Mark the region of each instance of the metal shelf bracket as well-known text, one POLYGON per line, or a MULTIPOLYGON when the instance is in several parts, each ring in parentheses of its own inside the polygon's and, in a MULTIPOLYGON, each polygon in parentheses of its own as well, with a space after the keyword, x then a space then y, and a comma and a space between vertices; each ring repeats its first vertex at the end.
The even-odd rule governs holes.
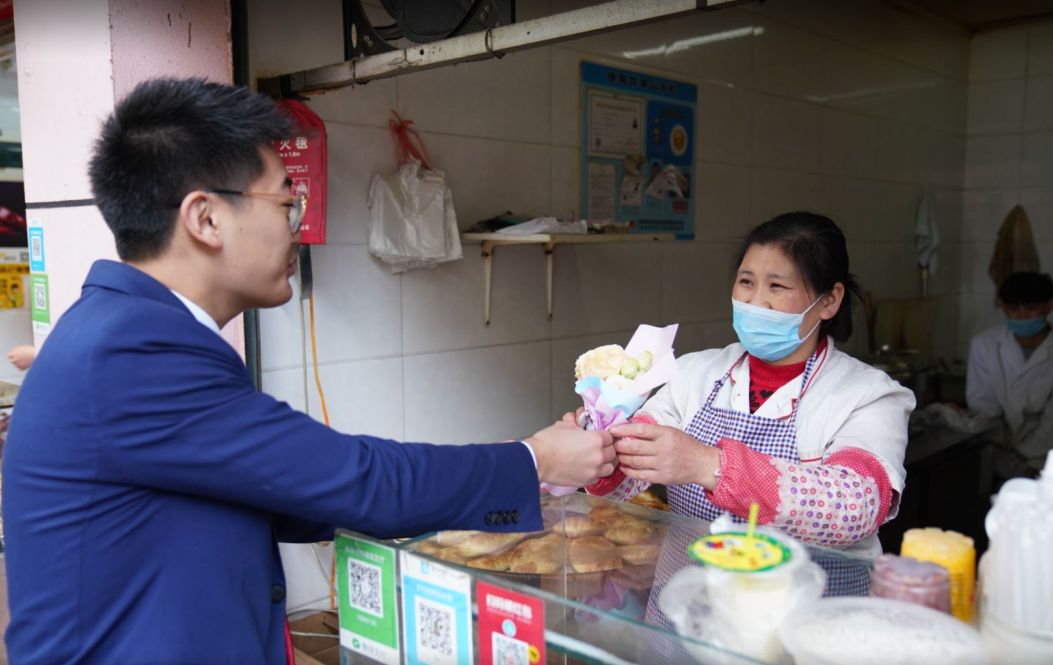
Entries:
POLYGON ((598 244, 632 242, 665 241, 676 239, 674 234, 540 234, 521 236, 515 236, 493 233, 464 233, 461 238, 466 241, 477 241, 481 243, 481 255, 483 262, 484 294, 484 325, 489 327, 491 320, 492 282, 492 268, 494 252, 498 245, 541 245, 544 251, 547 317, 550 322, 553 318, 553 275, 555 246, 562 244, 598 244))

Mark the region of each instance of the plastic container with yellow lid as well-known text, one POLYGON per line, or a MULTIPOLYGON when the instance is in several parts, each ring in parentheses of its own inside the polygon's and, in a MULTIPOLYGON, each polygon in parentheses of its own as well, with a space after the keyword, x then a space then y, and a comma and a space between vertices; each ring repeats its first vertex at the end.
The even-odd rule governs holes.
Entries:
MULTIPOLYGON (((780 662, 782 649, 776 634, 779 623, 798 606, 819 598, 825 586, 826 575, 822 568, 812 562, 804 546, 783 532, 758 526, 754 533, 740 532, 741 526, 719 519, 712 524, 712 533, 697 540, 688 549, 689 555, 701 565, 686 567, 675 574, 666 584, 659 598, 659 608, 676 626, 680 633, 738 654, 768 662, 780 662)), ((707 654, 699 654, 699 659, 705 663, 721 662, 711 651, 707 654)))

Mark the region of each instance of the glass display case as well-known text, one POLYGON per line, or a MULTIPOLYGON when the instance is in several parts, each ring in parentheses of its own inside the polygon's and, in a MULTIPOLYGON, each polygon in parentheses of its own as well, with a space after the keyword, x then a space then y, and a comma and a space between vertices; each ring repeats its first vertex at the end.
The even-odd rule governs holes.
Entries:
MULTIPOLYGON (((422 658, 415 650, 405 662, 465 662, 538 663, 543 652, 545 663, 765 663, 718 646, 719 640, 704 640, 679 633, 674 621, 663 612, 662 594, 669 581, 684 569, 698 566, 687 550, 692 543, 710 533, 710 523, 661 510, 579 494, 563 497, 545 497, 542 501, 544 531, 512 534, 453 531, 435 533, 394 544, 400 564, 397 600, 403 620, 400 636, 405 658, 412 642, 418 648, 428 629, 418 617, 411 621, 404 605, 419 603, 409 614, 420 610, 419 602, 409 596, 408 569, 420 570, 422 561, 459 577, 450 588, 469 589, 464 621, 472 624, 466 634, 471 645, 422 658), (517 655, 514 650, 497 653, 497 642, 478 627, 491 602, 482 600, 479 583, 495 586, 534 601, 543 608, 543 648, 517 655)), ((867 595, 871 561, 839 551, 808 546, 808 555, 827 572, 826 595, 867 595)), ((344 663, 396 662, 389 657, 369 658, 351 649, 343 649, 344 663)), ((453 614, 446 623, 430 629, 451 632, 453 614)), ((680 615, 681 630, 692 632, 680 615)), ((705 622, 706 616, 694 616, 692 620, 705 622)))

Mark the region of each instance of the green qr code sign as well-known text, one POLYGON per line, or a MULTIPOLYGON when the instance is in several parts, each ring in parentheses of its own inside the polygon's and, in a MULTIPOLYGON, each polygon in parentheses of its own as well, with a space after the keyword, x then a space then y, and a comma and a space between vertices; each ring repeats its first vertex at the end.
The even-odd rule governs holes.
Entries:
POLYGON ((34 308, 41 310, 48 310, 47 301, 47 289, 45 284, 38 284, 40 283, 34 285, 34 308))
POLYGON ((31 297, 32 320, 37 323, 42 323, 46 324, 50 323, 50 310, 48 280, 48 275, 34 274, 30 276, 31 288, 31 297))

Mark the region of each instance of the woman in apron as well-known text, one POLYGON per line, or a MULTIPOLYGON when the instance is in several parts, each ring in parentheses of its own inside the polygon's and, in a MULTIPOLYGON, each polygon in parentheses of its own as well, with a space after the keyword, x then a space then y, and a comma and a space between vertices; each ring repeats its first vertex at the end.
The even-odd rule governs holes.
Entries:
MULTIPOLYGON (((780 529, 808 544, 850 550, 872 558, 882 551, 876 537, 878 526, 895 515, 904 484, 903 458, 907 440, 907 421, 915 403, 912 393, 878 371, 837 350, 835 344, 847 340, 852 331, 851 297, 859 289, 850 271, 844 235, 832 220, 809 212, 783 214, 750 231, 740 250, 732 293, 732 323, 740 343, 680 357, 680 373, 646 403, 632 423, 612 428, 621 465, 614 475, 586 489, 624 501, 653 483, 666 484, 673 511, 711 521, 725 511, 741 521, 755 502, 760 506, 759 522, 780 529)), ((828 595, 866 594, 867 565, 835 569, 828 556, 828 595)), ((812 554, 823 565, 821 551, 812 554)))

